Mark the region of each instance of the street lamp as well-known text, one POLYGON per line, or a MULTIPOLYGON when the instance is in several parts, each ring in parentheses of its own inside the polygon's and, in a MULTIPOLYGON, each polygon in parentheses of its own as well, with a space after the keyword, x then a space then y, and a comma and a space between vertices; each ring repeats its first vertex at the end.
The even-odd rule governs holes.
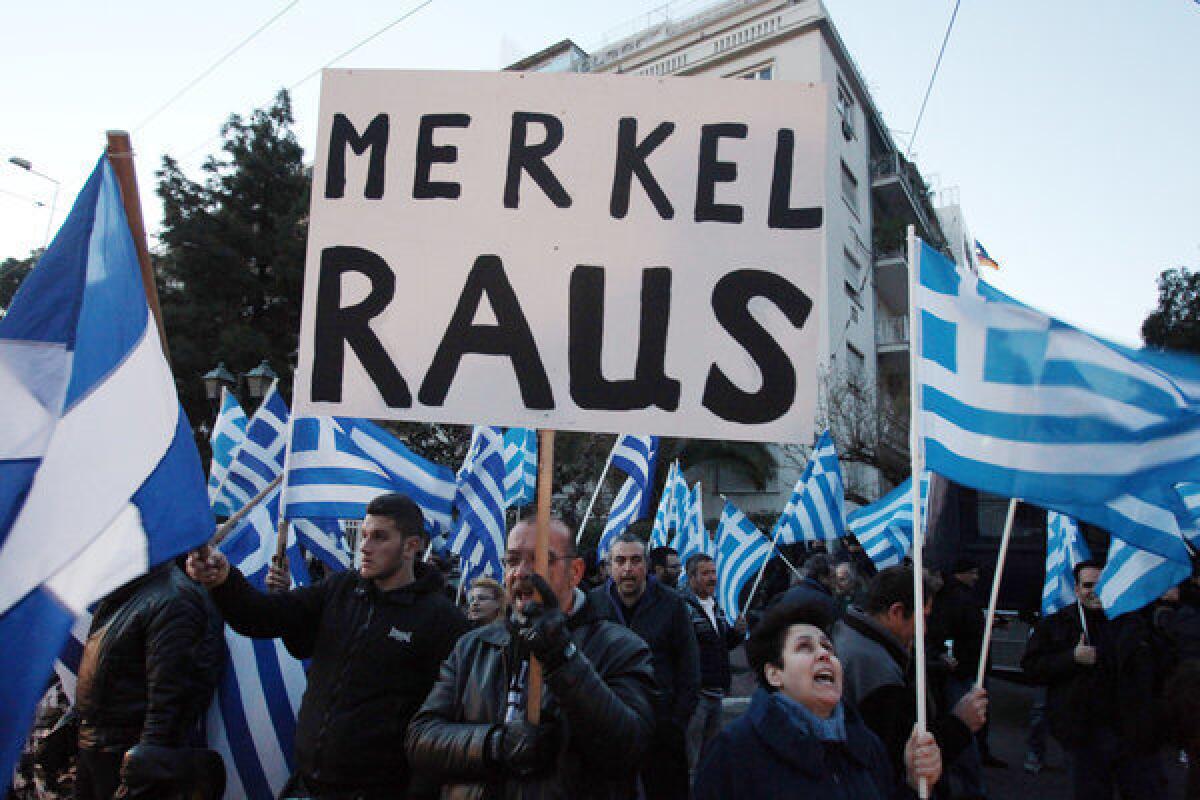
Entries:
POLYGON ((205 387, 206 396, 214 412, 218 411, 218 406, 223 388, 233 390, 237 383, 237 377, 225 367, 224 362, 219 362, 217 366, 202 376, 205 387))
POLYGON ((261 401, 277 377, 277 376, 265 357, 259 365, 244 375, 248 393, 255 402, 261 401))
POLYGON ((45 174, 33 169, 32 164, 29 160, 21 157, 14 156, 7 159, 10 163, 32 174, 47 180, 54 184, 54 192, 44 240, 43 249, 48 246, 50 239, 60 185, 59 181, 45 174))

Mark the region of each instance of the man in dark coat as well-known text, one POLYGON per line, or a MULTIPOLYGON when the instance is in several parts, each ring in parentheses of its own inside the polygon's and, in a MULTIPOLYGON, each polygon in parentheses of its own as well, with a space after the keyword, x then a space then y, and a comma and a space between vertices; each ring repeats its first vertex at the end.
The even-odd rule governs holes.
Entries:
POLYGON ((829 613, 832 619, 837 619, 841 613, 841 608, 833 594, 835 582, 834 562, 828 554, 818 552, 810 556, 801 568, 801 577, 799 582, 772 600, 770 606, 781 604, 816 604, 829 613))
POLYGON ((199 723, 215 688, 223 658, 220 620, 203 590, 188 579, 174 562, 167 562, 107 595, 96 606, 79 666, 74 717, 78 724, 78 760, 75 796, 87 800, 109 800, 122 784, 131 797, 150 796, 142 762, 161 749, 182 750, 201 744, 199 723))
POLYGON ((1095 589, 1103 566, 1096 561, 1082 561, 1074 567, 1077 602, 1044 619, 1033 632, 1021 665, 1032 681, 1048 686, 1048 713, 1052 733, 1068 752, 1076 799, 1111 797, 1116 787, 1125 800, 1166 797, 1167 785, 1158 751, 1163 742, 1162 727, 1156 717, 1157 690, 1166 676, 1167 660, 1157 646, 1148 622, 1138 611, 1107 620, 1095 589))
POLYGON ((547 579, 534 574, 535 523, 527 519, 510 531, 505 557, 505 587, 511 599, 512 616, 464 635, 443 665, 439 679, 410 726, 406 747, 413 766, 443 787, 441 797, 454 800, 490 798, 633 798, 636 792, 634 768, 647 748, 652 729, 654 684, 649 649, 639 636, 598 616, 592 602, 578 587, 585 571, 570 529, 561 521, 551 520, 547 579), (541 666, 544 681, 539 723, 527 721, 527 678, 531 653, 541 666))
POLYGON ((654 736, 642 766, 641 779, 647 796, 653 800, 686 799, 688 794, 688 771, 686 731, 698 701, 700 676, 699 651, 687 606, 678 593, 653 577, 647 577, 647 556, 645 543, 635 534, 625 533, 615 539, 610 548, 610 580, 606 586, 593 590, 590 597, 600 615, 629 628, 649 645, 659 691, 654 736))
POLYGON ((408 722, 427 695, 442 661, 468 626, 461 612, 444 596, 442 574, 419 561, 427 542, 423 516, 415 502, 400 494, 376 497, 368 506, 361 533, 361 569, 337 573, 316 584, 284 592, 260 593, 217 551, 189 556, 188 573, 207 587, 232 629, 254 638, 284 637, 289 650, 299 658, 311 658, 308 681, 299 712, 295 740, 297 771, 284 791, 283 797, 323 798, 404 798, 411 776, 404 754, 404 735, 408 722))

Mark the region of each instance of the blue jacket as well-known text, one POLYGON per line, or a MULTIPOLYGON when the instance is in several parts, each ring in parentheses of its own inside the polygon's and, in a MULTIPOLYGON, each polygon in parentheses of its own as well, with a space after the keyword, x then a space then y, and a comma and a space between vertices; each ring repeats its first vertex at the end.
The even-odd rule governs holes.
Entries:
POLYGON ((696 776, 694 787, 695 800, 719 800, 726 797, 744 800, 811 797, 826 800, 869 800, 912 796, 910 792, 898 788, 882 743, 865 725, 852 707, 844 706, 847 740, 844 744, 823 742, 801 730, 769 692, 759 688, 747 712, 728 726, 713 740, 696 776))

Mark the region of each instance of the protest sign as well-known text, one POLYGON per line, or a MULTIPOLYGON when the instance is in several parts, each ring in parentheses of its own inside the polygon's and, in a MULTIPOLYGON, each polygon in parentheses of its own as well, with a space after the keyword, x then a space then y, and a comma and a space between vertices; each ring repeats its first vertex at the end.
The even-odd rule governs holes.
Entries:
POLYGON ((825 198, 830 179, 828 87, 793 83, 614 76, 328 70, 323 79, 294 407, 298 413, 770 441, 806 441, 811 437, 818 354, 825 343, 825 198))

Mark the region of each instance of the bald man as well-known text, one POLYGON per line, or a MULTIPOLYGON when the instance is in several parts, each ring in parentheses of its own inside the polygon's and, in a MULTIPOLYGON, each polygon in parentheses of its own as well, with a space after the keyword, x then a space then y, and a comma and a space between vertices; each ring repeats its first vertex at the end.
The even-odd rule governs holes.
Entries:
POLYGON ((520 523, 510 531, 504 559, 504 583, 512 604, 508 624, 485 626, 463 637, 443 665, 439 679, 409 728, 406 748, 414 768, 428 780, 443 785, 442 797, 475 797, 494 791, 505 797, 625 798, 635 796, 635 769, 614 769, 614 765, 637 765, 648 745, 653 725, 654 678, 648 646, 629 630, 601 618, 579 587, 585 565, 575 550, 573 533, 561 520, 551 520, 546 578, 534 574, 535 528, 531 519, 520 523), (530 654, 542 664, 544 681, 540 724, 531 724, 526 717, 527 674, 530 654))

